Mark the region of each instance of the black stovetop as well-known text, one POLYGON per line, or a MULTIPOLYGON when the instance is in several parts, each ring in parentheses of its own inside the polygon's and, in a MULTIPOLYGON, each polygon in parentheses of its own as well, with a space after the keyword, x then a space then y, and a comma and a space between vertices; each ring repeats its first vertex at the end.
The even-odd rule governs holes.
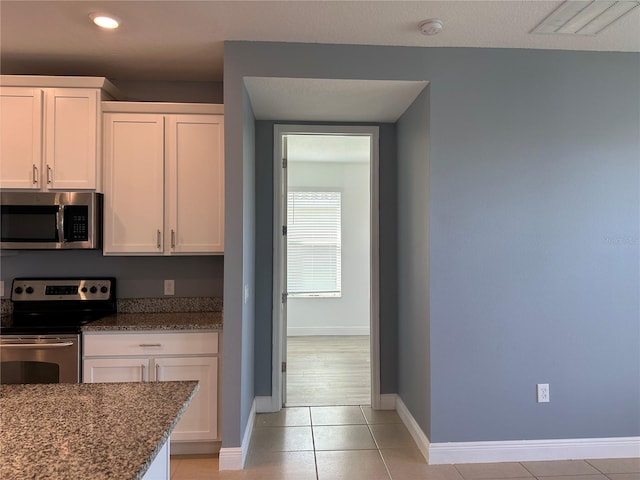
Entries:
POLYGON ((65 278, 18 278, 13 280, 11 298, 13 305, 13 315, 3 317, 0 326, 0 335, 34 335, 80 333, 83 326, 91 322, 112 314, 116 311, 115 277, 67 277, 65 278))

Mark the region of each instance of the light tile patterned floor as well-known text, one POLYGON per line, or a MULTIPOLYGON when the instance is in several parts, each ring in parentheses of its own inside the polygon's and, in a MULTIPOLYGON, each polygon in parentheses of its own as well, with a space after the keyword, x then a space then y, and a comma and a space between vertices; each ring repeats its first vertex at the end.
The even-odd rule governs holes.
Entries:
POLYGON ((295 407, 271 414, 258 414, 246 466, 243 471, 218 471, 218 457, 171 457, 171 480, 503 480, 508 479, 537 480, 640 480, 640 458, 480 464, 427 465, 396 412, 386 411, 373 411, 369 407, 345 406, 339 407, 295 407))

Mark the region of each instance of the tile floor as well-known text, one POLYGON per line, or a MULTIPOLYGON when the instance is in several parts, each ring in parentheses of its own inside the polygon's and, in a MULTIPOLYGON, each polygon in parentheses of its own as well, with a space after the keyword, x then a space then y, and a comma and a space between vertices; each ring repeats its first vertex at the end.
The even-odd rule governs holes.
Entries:
POLYGON ((507 479, 536 480, 640 480, 640 458, 480 464, 427 465, 395 411, 373 411, 370 407, 344 406, 340 407, 303 407, 287 408, 278 413, 257 415, 248 457, 244 471, 218 471, 218 457, 183 456, 171 458, 171 480, 437 480, 503 480, 507 479))

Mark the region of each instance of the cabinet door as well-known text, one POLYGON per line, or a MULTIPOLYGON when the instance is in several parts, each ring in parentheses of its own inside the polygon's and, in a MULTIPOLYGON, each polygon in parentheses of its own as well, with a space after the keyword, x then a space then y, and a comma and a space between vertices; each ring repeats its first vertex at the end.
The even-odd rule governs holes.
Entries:
POLYGON ((166 151, 167 173, 166 198, 169 224, 168 239, 171 253, 224 253, 224 157, 223 148, 224 128, 223 115, 167 115, 166 151))
POLYGON ((96 189, 96 175, 98 159, 98 138, 99 92, 95 89, 63 88, 46 90, 45 124, 45 165, 44 180, 48 189, 96 189))
POLYGON ((0 188, 39 189, 40 185, 42 158, 42 104, 43 90, 35 88, 4 87, 0 89, 0 188))
POLYGON ((132 358, 113 358, 85 359, 83 363, 83 383, 102 383, 125 382, 134 382, 149 381, 149 359, 144 357, 132 358))
POLYGON ((161 254, 163 250, 164 210, 164 121, 162 115, 152 114, 139 114, 113 113, 104 115, 104 162, 105 166, 104 227, 104 254, 161 254))
POLYGON ((217 438, 217 380, 218 357, 208 356, 206 357, 176 357, 156 358, 156 381, 174 381, 197 380, 201 383, 199 390, 171 435, 171 441, 184 441, 188 440, 203 441, 213 440, 217 438))

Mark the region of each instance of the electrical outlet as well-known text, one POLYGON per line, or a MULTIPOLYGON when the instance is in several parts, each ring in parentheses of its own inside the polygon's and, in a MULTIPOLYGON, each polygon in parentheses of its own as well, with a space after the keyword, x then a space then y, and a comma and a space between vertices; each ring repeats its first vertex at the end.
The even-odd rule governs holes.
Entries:
POLYGON ((4 298, 5 294, 5 283, 4 281, 0 281, 0 297, 4 298))
POLYGON ((550 401, 549 392, 549 384, 537 384, 537 402, 540 403, 547 403, 550 401))
POLYGON ((173 280, 164 280, 164 295, 174 295, 175 293, 175 281, 173 280))

